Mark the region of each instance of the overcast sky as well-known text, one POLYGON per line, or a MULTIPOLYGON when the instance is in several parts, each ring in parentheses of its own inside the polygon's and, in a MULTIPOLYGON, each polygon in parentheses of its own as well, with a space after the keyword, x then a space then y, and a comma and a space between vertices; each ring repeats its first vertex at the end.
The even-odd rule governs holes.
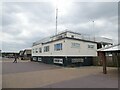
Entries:
MULTIPOLYGON (((2 5, 2 24, 0 24, 0 30, 2 26, 2 32, 0 32, 0 36, 1 36, 0 40, 2 40, 2 50, 5 51, 18 51, 22 49, 31 47, 33 42, 34 42, 48 36, 56 34, 55 33, 55 2, 4 2, 2 5)), ((114 43, 117 43, 118 33, 118 3, 116 2, 59 2, 58 7, 58 32, 63 31, 66 29, 86 34, 90 34, 91 35, 95 34, 95 36, 102 36, 107 37, 113 39, 114 43), (93 28, 93 24, 92 22, 94 19, 94 30, 93 28)))

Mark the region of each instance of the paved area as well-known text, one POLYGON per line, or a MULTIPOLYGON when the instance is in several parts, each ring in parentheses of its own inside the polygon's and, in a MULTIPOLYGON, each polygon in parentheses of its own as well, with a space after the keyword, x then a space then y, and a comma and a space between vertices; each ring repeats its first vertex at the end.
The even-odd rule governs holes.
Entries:
POLYGON ((54 65, 50 65, 36 62, 24 61, 20 61, 19 59, 18 63, 12 63, 13 60, 9 59, 5 59, 4 61, 3 59, 3 73, 2 80, 3 78, 2 84, 3 88, 42 88, 40 87, 45 88, 82 88, 116 88, 118 87, 118 83, 117 70, 116 68, 108 68, 108 74, 106 75, 105 76, 102 72, 102 67, 92 66, 72 68, 66 68, 54 65))
POLYGON ((10 59, 4 59, 3 63, 2 64, 2 73, 4 74, 8 74, 13 73, 11 74, 16 73, 30 72, 37 71, 45 70, 54 69, 61 68, 60 66, 45 64, 36 62, 32 62, 28 60, 23 60, 25 61, 21 60, 18 60, 18 63, 11 63, 15 60, 13 59, 8 60, 10 59))
POLYGON ((98 73, 100 74, 94 74, 93 76, 93 74, 82 77, 83 78, 79 77, 74 79, 64 81, 49 85, 42 87, 44 88, 48 88, 52 87, 57 88, 67 88, 65 87, 74 88, 82 88, 80 87, 85 88, 114 88, 118 87, 117 80, 117 78, 110 78, 109 76, 105 75, 98 73))

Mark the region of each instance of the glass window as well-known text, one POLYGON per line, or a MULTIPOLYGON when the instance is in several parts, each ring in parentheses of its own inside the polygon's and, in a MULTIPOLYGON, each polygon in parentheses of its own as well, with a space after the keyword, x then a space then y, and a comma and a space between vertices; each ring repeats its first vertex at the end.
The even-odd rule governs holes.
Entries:
POLYGON ((94 48, 94 45, 88 45, 88 48, 94 48))
POLYGON ((36 48, 36 53, 38 53, 38 48, 36 48))
POLYGON ((78 43, 72 43, 72 48, 79 48, 80 46, 80 44, 78 43))
POLYGON ((42 53, 42 48, 39 48, 39 53, 42 53))
POLYGON ((72 38, 74 38, 74 35, 71 35, 72 38))
POLYGON ((58 39, 61 39, 62 37, 62 35, 58 36, 58 39))
POLYGON ((32 51, 34 54, 34 49, 32 51))
POLYGON ((62 50, 62 43, 58 43, 60 44, 54 44, 54 50, 57 51, 62 50))
POLYGON ((49 46, 45 46, 44 48, 44 52, 48 52, 49 50, 49 46))

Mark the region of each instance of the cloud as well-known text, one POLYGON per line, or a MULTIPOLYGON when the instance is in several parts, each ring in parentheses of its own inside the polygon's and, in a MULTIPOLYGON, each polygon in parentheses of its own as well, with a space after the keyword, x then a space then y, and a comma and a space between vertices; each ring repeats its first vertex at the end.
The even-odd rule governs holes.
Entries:
MULTIPOLYGON (((19 50, 24 48, 31 47, 33 42, 41 39, 48 36, 56 34, 55 33, 55 17, 56 13, 55 12, 55 8, 51 2, 4 2, 2 7, 2 14, 0 17, 2 17, 2 31, 0 34, 2 34, 3 48, 1 48, 5 51, 19 51, 19 50), (13 48, 8 48, 9 46, 13 48)), ((117 2, 72 2, 74 3, 70 3, 70 6, 68 5, 60 10, 58 12, 58 33, 59 31, 63 31, 66 29, 92 35, 94 34, 97 36, 104 36, 109 37, 114 39, 114 42, 117 42, 118 36, 117 38, 118 33, 117 29, 118 25, 117 26, 118 14, 118 7, 117 2), (94 27, 93 29, 93 24, 92 22, 94 19, 94 27)))

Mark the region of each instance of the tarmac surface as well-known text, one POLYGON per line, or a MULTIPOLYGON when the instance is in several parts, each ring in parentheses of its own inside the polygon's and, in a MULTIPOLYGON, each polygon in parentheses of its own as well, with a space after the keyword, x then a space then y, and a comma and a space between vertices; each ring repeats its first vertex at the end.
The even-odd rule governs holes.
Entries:
POLYGON ((18 63, 12 63, 13 61, 13 59, 3 59, 2 66, 2 71, 3 69, 2 76, 2 88, 118 88, 118 77, 117 68, 109 67, 108 70, 108 74, 106 74, 106 75, 102 73, 102 67, 96 66, 75 67, 73 68, 62 67, 54 65, 52 65, 41 63, 28 61, 24 61, 18 60, 18 63))

